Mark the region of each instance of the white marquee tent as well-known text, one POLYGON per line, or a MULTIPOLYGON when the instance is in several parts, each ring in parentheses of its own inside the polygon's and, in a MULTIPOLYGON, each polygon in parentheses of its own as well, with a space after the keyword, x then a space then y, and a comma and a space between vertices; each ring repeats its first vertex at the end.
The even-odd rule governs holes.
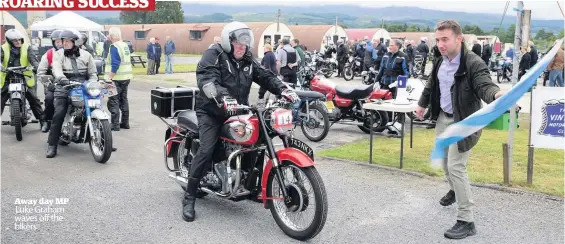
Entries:
POLYGON ((73 28, 79 31, 104 31, 104 27, 101 25, 94 22, 71 11, 63 11, 47 19, 37 23, 33 24, 30 28, 31 31, 49 31, 59 29, 73 28))

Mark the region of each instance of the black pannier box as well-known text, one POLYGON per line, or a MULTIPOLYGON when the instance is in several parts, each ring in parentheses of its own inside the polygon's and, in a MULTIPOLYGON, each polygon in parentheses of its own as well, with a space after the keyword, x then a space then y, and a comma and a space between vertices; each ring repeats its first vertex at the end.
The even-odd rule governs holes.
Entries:
POLYGON ((199 89, 195 87, 182 87, 181 86, 174 88, 168 88, 158 87, 151 90, 151 110, 152 114, 161 117, 165 118, 169 118, 173 116, 176 111, 183 110, 194 110, 196 96, 198 95, 199 89))

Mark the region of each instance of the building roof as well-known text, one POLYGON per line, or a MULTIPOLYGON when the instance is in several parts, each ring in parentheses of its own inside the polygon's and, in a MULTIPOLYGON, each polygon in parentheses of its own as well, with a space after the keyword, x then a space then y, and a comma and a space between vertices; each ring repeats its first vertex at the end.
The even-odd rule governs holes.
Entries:
POLYGON ((331 29, 335 25, 287 25, 293 34, 294 38, 298 39, 301 45, 305 45, 310 50, 318 50, 320 47, 325 35, 327 31, 331 29))
POLYGON ((366 36, 368 36, 370 40, 374 35, 376 33, 381 30, 385 30, 381 28, 366 28, 362 29, 345 29, 349 39, 353 39, 364 40, 362 39, 366 36))

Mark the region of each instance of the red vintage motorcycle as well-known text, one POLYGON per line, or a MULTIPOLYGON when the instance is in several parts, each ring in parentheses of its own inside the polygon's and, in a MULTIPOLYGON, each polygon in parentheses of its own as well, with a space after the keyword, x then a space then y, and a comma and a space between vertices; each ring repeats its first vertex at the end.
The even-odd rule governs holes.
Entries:
POLYGON ((326 107, 328 108, 329 118, 332 123, 330 126, 335 123, 350 124, 357 125, 364 133, 370 133, 370 118, 373 117, 373 125, 372 127, 374 132, 380 132, 384 131, 389 120, 387 112, 381 111, 367 111, 361 108, 365 102, 375 100, 385 100, 392 99, 392 93, 388 90, 380 89, 379 83, 368 85, 359 85, 351 86, 337 85, 331 81, 317 76, 317 75, 311 72, 312 75, 305 77, 305 83, 303 86, 326 95, 326 107))
MULTIPOLYGON (((322 229, 325 223, 328 209, 326 191, 321 177, 314 166, 314 154, 312 148, 292 135, 293 124, 292 111, 286 108, 293 106, 281 98, 263 108, 259 108, 237 104, 238 114, 245 114, 233 116, 224 122, 212 166, 201 180, 197 195, 199 198, 211 194, 234 201, 247 199, 262 202, 265 209, 269 209, 277 224, 288 236, 300 240, 307 240, 316 236, 322 229), (276 150, 272 140, 276 137, 282 138, 284 148, 276 150)), ((158 111, 153 113, 161 118, 168 126, 164 150, 165 163, 168 170, 172 172, 170 176, 185 189, 188 180, 192 159, 198 150, 199 144, 198 123, 195 111, 188 109, 180 112, 174 112, 172 116, 174 123, 168 123, 158 111), (171 167, 167 159, 173 157, 173 166, 171 167)), ((202 91, 211 99, 215 99, 217 92, 214 84, 204 85, 202 91)), ((172 93, 179 97, 184 95, 178 91, 172 93)), ((192 99, 198 91, 196 87, 192 92, 192 99)), ((161 97, 171 97, 171 95, 161 94, 161 97)), ((174 104, 164 110, 174 109, 174 104)), ((154 105, 155 110, 159 110, 158 105, 154 105)))

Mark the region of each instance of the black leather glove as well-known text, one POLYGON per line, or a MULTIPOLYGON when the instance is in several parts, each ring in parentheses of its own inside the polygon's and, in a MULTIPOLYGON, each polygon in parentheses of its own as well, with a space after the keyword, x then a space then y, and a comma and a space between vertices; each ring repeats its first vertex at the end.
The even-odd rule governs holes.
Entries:
POLYGON ((228 96, 224 96, 223 99, 223 106, 224 110, 228 116, 233 116, 237 114, 237 107, 238 103, 236 99, 233 98, 228 96))
POLYGON ((281 93, 281 97, 282 96, 286 99, 292 103, 295 103, 299 101, 300 99, 296 93, 292 90, 288 89, 286 89, 281 93))

